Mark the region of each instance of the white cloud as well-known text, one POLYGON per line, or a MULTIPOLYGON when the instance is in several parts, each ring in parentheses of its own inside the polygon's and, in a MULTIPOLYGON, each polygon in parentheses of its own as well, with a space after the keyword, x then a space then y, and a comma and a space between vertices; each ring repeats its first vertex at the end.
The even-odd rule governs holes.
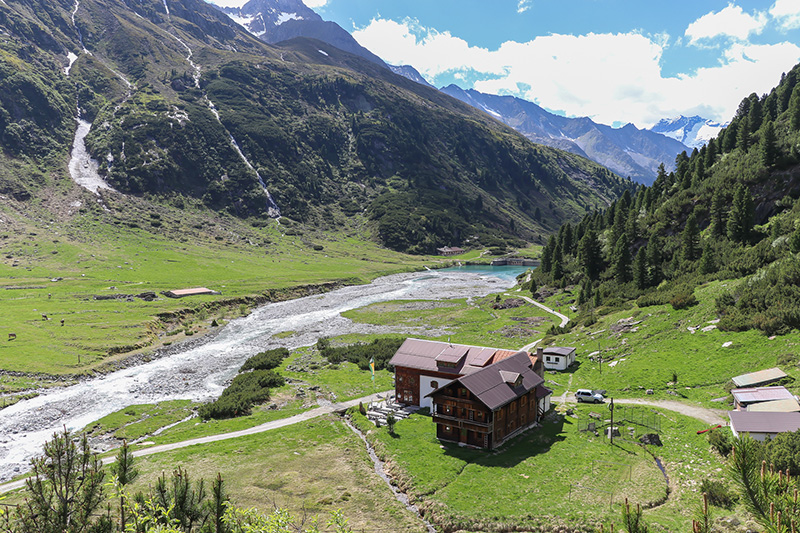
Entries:
POLYGON ((304 4, 308 7, 312 9, 324 7, 328 2, 328 0, 302 0, 304 4))
POLYGON ((719 12, 710 12, 690 24, 684 33, 689 39, 689 44, 696 44, 701 40, 708 40, 718 37, 725 37, 744 40, 752 33, 758 34, 762 32, 767 23, 767 18, 764 13, 758 12, 754 15, 746 14, 739 5, 730 4, 719 12))
POLYGON ((782 29, 789 30, 800 28, 800 0, 776 0, 775 4, 769 10, 770 15, 775 18, 782 29))
POLYGON ((644 128, 662 118, 679 114, 696 113, 715 120, 726 121, 731 118, 742 98, 753 92, 763 94, 777 84, 781 74, 800 60, 800 47, 792 43, 766 45, 732 44, 726 48, 719 64, 671 77, 663 77, 661 67, 662 56, 670 41, 667 35, 646 36, 638 33, 539 36, 528 42, 507 41, 494 50, 474 46, 452 34, 422 27, 417 21, 408 19, 402 22, 378 19, 353 33, 358 42, 392 64, 411 64, 433 83, 441 85, 437 78, 475 80, 474 89, 487 93, 515 95, 571 116, 590 116, 599 123, 630 122, 644 128))
POLYGON ((527 11, 531 8, 531 1, 533 0, 519 0, 518 2, 517 9, 517 13, 523 13, 527 11))

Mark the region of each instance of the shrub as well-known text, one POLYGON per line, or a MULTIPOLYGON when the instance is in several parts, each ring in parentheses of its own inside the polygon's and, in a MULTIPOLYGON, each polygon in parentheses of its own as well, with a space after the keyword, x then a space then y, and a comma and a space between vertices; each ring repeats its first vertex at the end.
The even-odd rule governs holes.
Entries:
POLYGON ((204 419, 215 418, 230 418, 250 414, 252 405, 265 402, 270 398, 269 389, 282 386, 285 382, 284 378, 272 370, 253 370, 255 371, 237 375, 231 383, 223 392, 221 396, 213 402, 201 406, 198 411, 199 416, 204 419))
POLYGON ((250 370, 269 370, 279 367, 285 358, 289 356, 289 350, 284 347, 261 352, 247 359, 238 371, 241 373, 250 370))
MULTIPOLYGON (((351 345, 339 347, 330 347, 329 343, 323 344, 324 348, 320 349, 321 354, 331 363, 338 363, 346 360, 347 361, 357 364, 361 370, 369 370, 369 363, 370 359, 374 359, 375 369, 379 370, 387 368, 388 362, 404 341, 404 338, 380 338, 373 340, 370 344, 358 343, 351 345)), ((320 344, 323 339, 320 339, 317 344, 319 349, 320 344)))
POLYGON ((732 447, 732 443, 729 435, 727 431, 719 430, 711 430, 708 435, 708 441, 711 446, 716 449, 719 454, 726 458, 730 454, 732 447))
POLYGON ((698 304, 697 300, 693 293, 680 292, 672 296, 669 302, 673 309, 678 310, 685 309, 698 304))
POLYGON ((728 509, 734 505, 738 499, 738 495, 733 492, 721 481, 708 479, 705 479, 701 482, 700 491, 707 495, 710 504, 728 509))

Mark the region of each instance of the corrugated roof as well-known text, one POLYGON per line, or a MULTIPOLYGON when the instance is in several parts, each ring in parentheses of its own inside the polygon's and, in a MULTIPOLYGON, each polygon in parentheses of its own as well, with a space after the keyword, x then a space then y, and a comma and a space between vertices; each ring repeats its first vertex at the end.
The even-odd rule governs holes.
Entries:
POLYGON ((755 403, 747 407, 747 412, 796 412, 800 411, 800 405, 796 399, 793 396, 792 398, 755 403))
POLYGON ((763 412, 741 411, 730 411, 731 426, 738 433, 748 432, 753 433, 778 433, 796 431, 800 428, 800 413, 796 412, 763 412))
POLYGON ((771 401, 775 400, 794 399, 794 396, 785 387, 779 386, 773 387, 745 388, 733 389, 731 393, 735 400, 741 404, 746 404, 771 401))
POLYGON ((465 346, 457 345, 447 345, 435 358, 437 362, 456 363, 460 362, 466 355, 469 349, 465 346))
POLYGON ((540 385, 536 387, 536 394, 537 398, 542 398, 552 394, 553 391, 543 385, 540 385))
POLYGON ((735 377, 731 379, 737 387, 749 387, 771 382, 784 378, 786 375, 783 371, 778 368, 772 368, 735 377))

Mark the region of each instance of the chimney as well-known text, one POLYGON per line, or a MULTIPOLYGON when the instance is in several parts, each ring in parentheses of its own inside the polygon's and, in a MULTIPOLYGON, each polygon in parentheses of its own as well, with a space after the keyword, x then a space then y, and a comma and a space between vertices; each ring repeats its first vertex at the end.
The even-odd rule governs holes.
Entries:
POLYGON ((544 348, 540 346, 537 346, 536 351, 536 355, 541 361, 543 358, 544 348))

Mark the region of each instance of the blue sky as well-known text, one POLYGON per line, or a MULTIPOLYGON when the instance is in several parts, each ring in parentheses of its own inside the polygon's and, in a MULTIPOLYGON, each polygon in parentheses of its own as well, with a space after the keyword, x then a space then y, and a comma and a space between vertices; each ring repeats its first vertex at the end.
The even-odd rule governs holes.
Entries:
POLYGON ((698 114, 719 121, 729 120, 742 98, 753 92, 763 95, 778 83, 781 75, 800 61, 800 0, 727 1, 573 0, 319 0, 303 0, 326 20, 333 20, 350 32, 359 42, 391 64, 411 64, 437 87, 451 83, 493 94, 510 94, 531 100, 553 112, 570 116, 589 116, 601 123, 618 125, 630 122, 645 128, 664 117, 698 114))

